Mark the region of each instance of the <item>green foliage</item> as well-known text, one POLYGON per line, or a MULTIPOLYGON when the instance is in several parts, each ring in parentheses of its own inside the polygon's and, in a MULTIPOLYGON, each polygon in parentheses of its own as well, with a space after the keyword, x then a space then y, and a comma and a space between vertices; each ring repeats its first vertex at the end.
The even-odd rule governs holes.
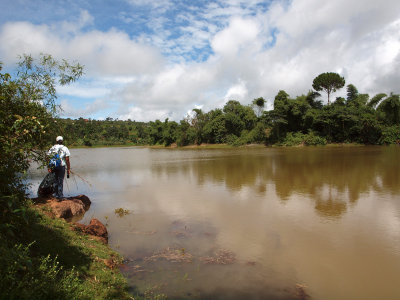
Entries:
MULTIPOLYGON (((82 68, 79 64, 71 65, 64 60, 59 62, 48 55, 42 55, 38 60, 26 55, 21 58, 15 78, 6 73, 0 73, 0 245, 0 299, 92 299, 94 295, 102 299, 126 299, 125 281, 120 274, 104 271, 104 262, 95 262, 92 258, 106 251, 111 252, 105 245, 95 245, 89 240, 72 233, 65 222, 50 219, 37 213, 25 198, 25 189, 24 176, 32 160, 42 165, 46 164, 45 153, 57 134, 61 134, 59 123, 53 118, 57 111, 55 86, 67 84, 82 76, 82 68), (98 278, 93 282, 92 277, 98 278)), ((87 137, 83 136, 82 141, 87 143, 87 137)))
POLYGON ((48 55, 41 55, 38 61, 30 56, 24 55, 19 63, 15 78, 7 73, 0 73, 0 198, 1 224, 7 224, 7 232, 17 230, 19 223, 25 221, 24 190, 23 176, 32 160, 44 165, 46 159, 44 150, 48 148, 49 142, 53 140, 57 129, 54 125, 53 116, 57 109, 55 84, 63 85, 75 81, 82 73, 82 68, 79 64, 70 66, 65 60, 58 62, 48 55))
POLYGON ((225 143, 226 139, 226 136, 228 131, 226 127, 226 120, 224 115, 223 115, 221 110, 214 110, 216 111, 211 111, 208 115, 209 121, 205 123, 204 128, 203 126, 202 140, 203 140, 208 143, 225 143))
POLYGON ((254 108, 258 118, 259 117, 262 115, 266 101, 263 97, 259 97, 259 98, 254 99, 252 103, 254 108))
POLYGON ((304 143, 305 135, 300 132, 288 132, 285 138, 281 144, 283 146, 296 146, 300 145, 304 143))
POLYGON ((306 97, 306 100, 311 107, 311 108, 316 109, 322 109, 323 106, 322 101, 316 99, 319 98, 321 95, 319 93, 311 90, 312 91, 309 91, 306 97))
POLYGON ((396 144, 400 145, 400 125, 393 125, 395 126, 386 127, 382 130, 382 134, 379 140, 379 143, 388 145, 389 144, 396 144))
POLYGON ((379 94, 370 100, 368 94, 361 94, 352 89, 351 95, 346 99, 339 97, 330 105, 322 105, 317 92, 309 91, 307 95, 303 95, 292 98, 284 91, 280 91, 275 98, 273 110, 263 112, 261 116, 257 117, 251 106, 245 106, 234 100, 229 101, 223 109, 215 109, 205 113, 198 109, 193 110, 194 114, 178 123, 167 119, 163 122, 158 120, 146 123, 131 121, 114 120, 110 118, 104 121, 77 119, 79 120, 61 119, 56 120, 61 132, 72 145, 80 146, 115 145, 163 145, 168 146, 175 143, 179 146, 184 146, 205 143, 227 144, 237 146, 253 143, 283 143, 288 132, 298 132, 305 134, 311 130, 315 135, 325 140, 314 143, 321 144, 326 142, 341 143, 354 142, 368 144, 379 144, 384 128, 399 124, 399 108, 398 95, 392 95, 388 97, 384 94, 379 94))
POLYGON ((239 137, 233 134, 229 134, 228 136, 227 134, 226 140, 227 144, 233 146, 235 146, 236 147, 244 144, 243 141, 241 141, 239 137))
POLYGON ((383 113, 384 119, 383 118, 384 123, 385 123, 390 126, 392 125, 399 124, 400 122, 400 95, 394 95, 392 94, 391 96, 383 100, 379 105, 377 109, 378 111, 383 113))
POLYGON ((325 145, 327 144, 327 140, 326 139, 315 134, 314 132, 310 131, 309 133, 304 136, 304 144, 307 146, 312 146, 325 145))
POLYGON ((242 130, 251 130, 254 126, 257 120, 257 118, 253 110, 249 106, 245 106, 241 105, 238 101, 234 100, 229 100, 225 105, 223 109, 225 121, 225 127, 228 134, 233 134, 240 137, 242 130))
POLYGON ((328 144, 326 139, 315 134, 315 133, 311 131, 307 134, 303 134, 299 132, 288 132, 284 140, 281 144, 281 145, 286 146, 297 146, 302 145, 311 146, 324 145, 328 144))
POLYGON ((93 299, 93 294, 100 299, 127 299, 126 282, 121 274, 105 267, 103 259, 112 259, 117 263, 121 263, 121 258, 106 245, 92 239, 88 236, 72 231, 69 224, 62 220, 49 218, 28 205, 26 211, 30 226, 21 227, 18 235, 13 237, 7 237, 0 232, 1 243, 0 244, 0 275, 2 279, 0 283, 0 299, 93 299))
POLYGON ((376 108, 377 104, 384 98, 388 96, 387 95, 383 93, 381 93, 376 95, 368 102, 367 106, 368 105, 369 107, 376 108))
POLYGON ((347 99, 345 100, 349 101, 352 101, 356 99, 359 95, 357 88, 352 84, 348 84, 350 85, 347 85, 347 99))
POLYGON ((265 143, 267 138, 266 133, 266 127, 264 123, 260 122, 258 122, 254 128, 248 133, 248 142, 251 143, 265 143))
POLYGON ((341 88, 345 85, 345 79, 338 74, 336 73, 330 72, 326 72, 328 73, 323 73, 317 76, 313 81, 312 87, 317 91, 324 91, 327 93, 328 97, 328 106, 330 103, 330 94, 341 88))
POLYGON ((189 122, 186 120, 180 120, 180 125, 177 130, 177 145, 180 146, 185 146, 193 144, 195 144, 196 140, 196 131, 194 127, 190 126, 189 122))
POLYGON ((31 245, 25 246, 20 243, 9 249, 2 248, 2 254, 0 259, 1 263, 0 273, 2 278, 0 282, 0 292, 2 296, 11 299, 70 299, 82 294, 81 287, 79 281, 79 273, 74 269, 64 272, 56 258, 51 258, 50 255, 42 258, 32 257, 29 249, 31 245))

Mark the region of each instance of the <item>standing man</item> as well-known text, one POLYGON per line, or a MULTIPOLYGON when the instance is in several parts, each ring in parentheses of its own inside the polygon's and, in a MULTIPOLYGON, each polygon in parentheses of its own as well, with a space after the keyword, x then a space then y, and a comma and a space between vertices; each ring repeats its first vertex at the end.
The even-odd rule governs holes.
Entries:
POLYGON ((48 154, 51 158, 50 162, 51 168, 49 164, 48 172, 54 172, 56 178, 55 191, 55 195, 59 202, 63 199, 63 182, 65 175, 65 166, 67 166, 67 178, 69 178, 70 172, 70 159, 69 161, 70 152, 68 148, 63 145, 63 137, 59 135, 56 139, 56 143, 48 152, 48 154))

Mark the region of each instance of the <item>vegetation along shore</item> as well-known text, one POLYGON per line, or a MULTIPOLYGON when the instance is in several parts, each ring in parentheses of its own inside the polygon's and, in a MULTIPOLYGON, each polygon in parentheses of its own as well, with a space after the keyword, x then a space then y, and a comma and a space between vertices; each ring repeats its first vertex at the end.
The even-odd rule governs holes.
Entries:
POLYGON ((400 95, 380 93, 371 97, 367 94, 360 93, 352 83, 346 86, 347 94, 346 98, 339 97, 325 105, 321 102, 321 94, 317 91, 325 91, 328 95, 340 88, 344 87, 344 79, 335 73, 324 73, 315 78, 313 85, 314 89, 294 98, 282 90, 275 96, 273 110, 265 111, 266 100, 261 97, 253 100, 251 105, 243 105, 234 99, 229 101, 222 107, 204 113, 201 109, 193 109, 192 113, 179 122, 167 120, 161 121, 141 122, 108 118, 104 120, 96 120, 80 118, 76 120, 59 118, 54 120, 59 130, 66 138, 72 146, 127 145, 158 145, 169 146, 173 144, 181 146, 208 144, 225 144, 236 146, 256 143, 270 145, 294 146, 302 144, 307 145, 324 145, 328 143, 350 144, 348 143, 381 145, 400 143, 400 95))

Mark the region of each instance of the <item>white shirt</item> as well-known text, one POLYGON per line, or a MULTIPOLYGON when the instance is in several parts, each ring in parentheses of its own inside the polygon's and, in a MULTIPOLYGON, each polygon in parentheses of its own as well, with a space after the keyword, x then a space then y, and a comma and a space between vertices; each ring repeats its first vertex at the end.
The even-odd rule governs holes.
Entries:
POLYGON ((70 152, 69 150, 66 146, 58 144, 56 144, 48 151, 48 155, 53 155, 57 153, 60 155, 61 160, 61 164, 62 166, 66 166, 66 162, 65 157, 69 157, 70 156, 70 152))

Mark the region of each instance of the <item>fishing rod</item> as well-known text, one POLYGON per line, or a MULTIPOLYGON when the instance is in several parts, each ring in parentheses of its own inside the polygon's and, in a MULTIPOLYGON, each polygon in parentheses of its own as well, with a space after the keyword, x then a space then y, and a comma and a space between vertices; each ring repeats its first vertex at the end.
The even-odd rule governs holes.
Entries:
POLYGON ((71 169, 70 172, 70 173, 77 176, 79 178, 84 182, 90 187, 92 187, 91 183, 85 179, 77 173, 72 171, 71 169))

